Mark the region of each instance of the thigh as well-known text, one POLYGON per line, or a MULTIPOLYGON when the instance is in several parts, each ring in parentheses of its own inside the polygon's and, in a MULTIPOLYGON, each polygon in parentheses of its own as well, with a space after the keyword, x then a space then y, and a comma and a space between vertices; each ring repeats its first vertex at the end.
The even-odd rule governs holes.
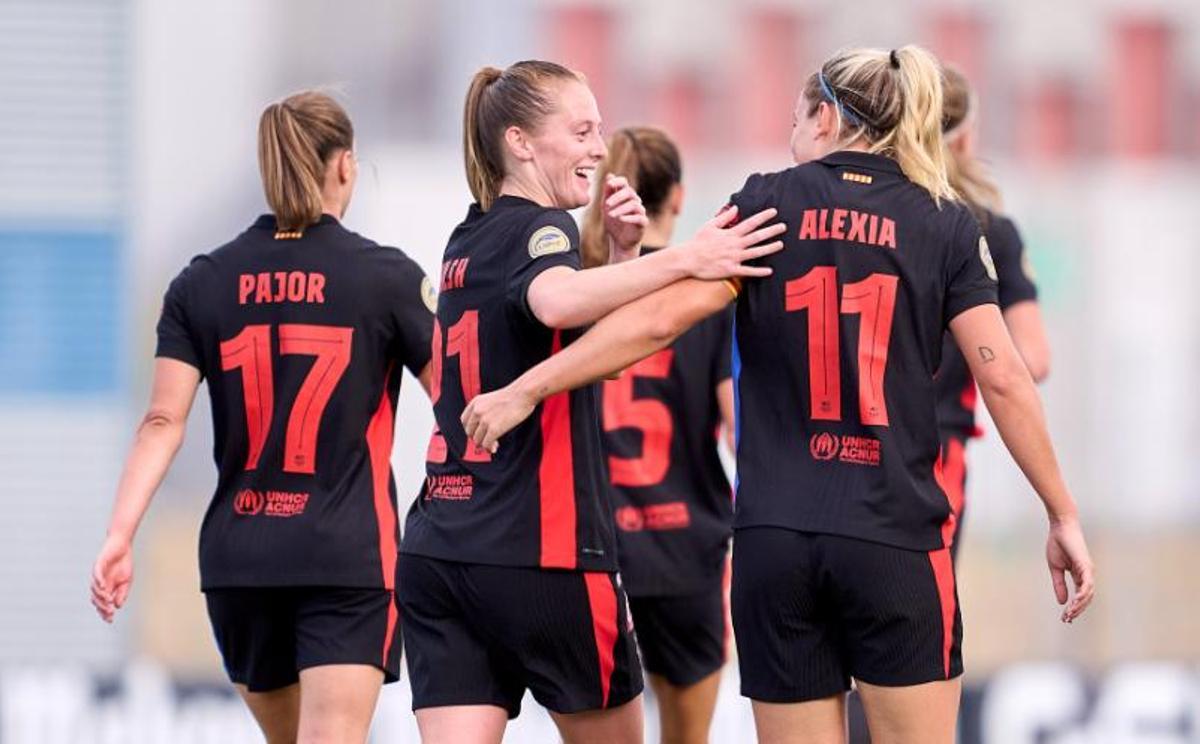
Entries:
POLYGON ((649 673, 662 677, 674 687, 688 687, 710 676, 724 665, 725 657, 725 636, 726 630, 723 579, 718 578, 708 590, 690 595, 630 598, 630 608, 644 667, 649 673))
POLYGON ((263 733, 266 744, 292 744, 297 739, 300 713, 300 688, 298 684, 294 684, 267 692, 250 692, 244 684, 236 684, 235 687, 249 709, 263 733))
POLYGON ((233 683, 244 686, 251 693, 268 692, 293 685, 298 681, 295 629, 295 591, 283 588, 234 588, 209 590, 204 595, 215 638, 227 673, 233 683))
POLYGON ((520 667, 523 679, 536 700, 552 712, 565 714, 620 707, 642 693, 643 681, 625 595, 613 573, 474 566, 470 568, 474 598, 479 604, 478 612, 494 619, 487 632, 497 655, 510 659, 520 667))
POLYGON ((736 531, 733 550, 732 611, 743 696, 769 703, 795 703, 828 698, 849 690, 849 674, 844 658, 836 609, 824 590, 821 569, 814 549, 814 535, 776 528, 750 528, 736 531))
POLYGON ((844 744, 848 739, 846 723, 846 693, 838 693, 825 698, 796 703, 774 703, 757 700, 752 701, 752 706, 758 744, 844 744))
POLYGON ((644 719, 642 698, 639 693, 633 699, 611 708, 571 713, 563 713, 551 712, 551 716, 559 730, 564 744, 642 744, 644 735, 644 719))
POLYGON ((400 647, 397 608, 392 590, 336 587, 312 587, 298 590, 295 615, 297 668, 301 671, 326 665, 359 665, 378 669, 387 683, 398 680, 400 647))
POLYGON ((962 674, 961 645, 961 623, 949 550, 943 549, 926 553, 843 537, 821 536, 823 558, 829 567, 843 631, 850 674, 856 679, 877 686, 905 686, 950 679, 962 674))
MULTIPOLYGON (((516 666, 495 652, 485 630, 493 621, 477 604, 462 596, 467 590, 467 565, 406 554, 399 556, 397 572, 398 603, 403 620, 401 624, 415 711, 448 707, 495 706, 511 718, 519 713, 525 685, 516 666)), ((423 717, 436 729, 445 716, 431 714, 423 717)))
POLYGON ((298 737, 298 744, 362 744, 366 741, 384 675, 381 669, 374 665, 356 664, 326 664, 303 669, 300 673, 301 700, 298 737))
POLYGON ((961 680, 957 678, 904 687, 882 687, 860 682, 857 689, 862 700, 873 744, 954 744, 956 723, 961 691, 961 680))
POLYGON ((508 714, 503 708, 489 705, 468 705, 464 706, 447 706, 423 708, 415 711, 422 744, 500 744, 507 724, 508 714))

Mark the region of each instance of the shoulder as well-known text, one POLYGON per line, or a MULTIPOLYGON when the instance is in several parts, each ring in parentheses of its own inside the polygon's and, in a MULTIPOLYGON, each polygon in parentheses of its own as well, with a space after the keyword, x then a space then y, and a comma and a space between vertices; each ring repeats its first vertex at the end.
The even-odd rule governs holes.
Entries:
POLYGON ((564 210, 532 206, 522 210, 525 214, 520 235, 520 240, 528 257, 534 258, 577 250, 580 241, 578 225, 570 214, 564 210))

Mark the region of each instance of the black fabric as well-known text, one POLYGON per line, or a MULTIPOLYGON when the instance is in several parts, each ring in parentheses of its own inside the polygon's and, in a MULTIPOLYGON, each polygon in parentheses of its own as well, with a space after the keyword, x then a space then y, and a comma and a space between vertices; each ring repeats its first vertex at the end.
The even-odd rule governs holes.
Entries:
POLYGON ((615 571, 617 566, 611 507, 601 451, 596 393, 592 386, 547 399, 526 420, 503 438, 495 456, 468 444, 460 418, 469 396, 503 387, 580 334, 549 329, 534 318, 527 301, 528 287, 541 272, 554 267, 580 268, 578 228, 568 213, 516 197, 501 196, 487 213, 472 205, 464 222, 454 229, 445 251, 435 344, 434 412, 437 425, 427 456, 427 480, 407 516, 402 553, 482 564, 615 571))
POLYGON ((283 588, 237 588, 208 590, 205 594, 210 622, 227 672, 232 682, 245 685, 253 692, 266 692, 296 683, 303 669, 330 664, 356 664, 373 666, 383 671, 385 684, 396 681, 399 676, 401 642, 393 591, 388 590, 329 587, 287 587, 283 588))
MULTIPOLYGON (((938 419, 943 438, 948 437, 972 438, 979 435, 975 420, 977 391, 967 363, 951 334, 946 333, 941 364, 936 374, 938 419)), ((1014 223, 1005 216, 990 214, 984 222, 986 236, 999 280, 998 289, 999 305, 1003 311, 1020 302, 1037 300, 1038 293, 1021 238, 1014 223)))
POLYGON ((760 261, 775 272, 769 278, 747 282, 737 304, 734 365, 739 437, 735 527, 774 526, 862 538, 920 551, 943 547, 941 528, 949 516, 949 505, 932 474, 939 446, 933 375, 940 361, 944 329, 951 318, 972 306, 996 302, 996 282, 989 277, 979 227, 965 206, 943 200, 940 207, 926 191, 905 178, 894 161, 878 155, 840 151, 818 161, 768 175, 754 175, 732 199, 744 216, 774 206, 787 226, 783 250, 760 261))
POLYGON ((414 709, 450 705, 493 705, 504 708, 512 719, 516 717, 526 688, 545 708, 560 714, 619 707, 642 692, 643 682, 626 601, 614 574, 466 564, 406 554, 399 559, 397 584, 414 709), (595 623, 606 623, 611 633, 611 671, 607 676, 607 700, 602 677, 603 663, 595 623), (592 605, 587 581, 595 582, 611 598, 610 616, 592 605))
POLYGON ((619 547, 619 559, 623 585, 632 597, 693 594, 722 577, 732 522, 732 491, 717 451, 721 415, 716 394, 717 385, 729 379, 733 307, 692 327, 669 347, 623 371, 618 379, 603 382, 601 399, 602 421, 619 547))
POLYGON ((432 289, 419 266, 397 249, 383 247, 346 229, 327 214, 298 239, 275 239, 275 218, 266 215, 229 244, 193 259, 169 286, 159 322, 157 355, 193 364, 208 382, 212 411, 217 484, 200 533, 200 558, 202 587, 310 585, 390 587, 392 554, 398 537, 394 487, 390 473, 374 478, 367 438, 368 424, 379 415, 378 444, 391 450, 392 420, 404 366, 417 375, 430 360, 432 289), (376 483, 387 483, 387 493, 376 494, 376 483))
MULTIPOLYGON (((848 690, 851 678, 882 686, 907 686, 961 676, 961 618, 952 582, 949 590, 954 603, 949 666, 947 670, 945 620, 934 567, 937 556, 857 539, 774 528, 751 528, 734 532, 732 607, 743 695, 759 701, 789 703, 820 699, 848 690)), ((949 555, 942 555, 942 565, 949 568, 949 555)))
POLYGON ((629 602, 638 644, 646 672, 664 677, 670 684, 680 687, 693 685, 720 669, 726 661, 727 625, 724 580, 718 577, 704 591, 687 595, 630 597, 629 602))

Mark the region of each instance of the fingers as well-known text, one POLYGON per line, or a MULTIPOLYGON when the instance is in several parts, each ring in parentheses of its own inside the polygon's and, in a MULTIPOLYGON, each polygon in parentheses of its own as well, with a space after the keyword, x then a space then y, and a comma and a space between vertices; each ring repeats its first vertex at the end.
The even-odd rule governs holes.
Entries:
POLYGON ((475 414, 474 403, 472 402, 467 405, 459 419, 464 426, 464 430, 468 439, 473 439, 475 430, 479 426, 479 422, 478 418, 475 414))
POLYGON ((768 208, 753 215, 737 224, 734 231, 741 235, 746 235, 756 230, 765 223, 776 216, 777 212, 776 208, 768 208))
POLYGON ((613 219, 632 214, 645 214, 645 210, 640 200, 635 199, 624 202, 617 206, 609 208, 607 214, 608 219, 613 219))
POLYGON ((1094 596, 1094 576, 1090 566, 1080 567, 1076 566, 1070 571, 1075 588, 1075 595, 1063 617, 1064 621, 1070 623, 1084 612, 1090 604, 1094 596))
POLYGON ((647 226, 649 222, 647 215, 643 212, 637 212, 637 213, 619 218, 619 221, 625 224, 637 225, 642 226, 647 226))
POLYGON ((113 598, 113 603, 117 609, 123 607, 128 596, 131 587, 131 583, 125 583, 118 587, 113 598))
POLYGON ((745 245, 752 246, 778 236, 786 231, 786 226, 782 223, 773 223, 772 225, 755 231, 743 237, 741 242, 745 245))
POLYGON ((641 204, 641 198, 634 189, 626 184, 609 195, 605 200, 605 206, 606 210, 610 210, 622 204, 627 203, 641 204))
POLYGON ((1050 572, 1054 593, 1058 604, 1063 605, 1067 602, 1068 594, 1064 571, 1051 565, 1050 572))
POLYGON ((743 259, 747 261, 766 256, 781 251, 784 245, 782 241, 773 241, 773 242, 746 249, 742 255, 743 259))
POLYGON ((708 225, 718 228, 725 228, 734 223, 738 217, 738 210, 737 206, 731 204, 722 209, 718 214, 708 221, 708 225))

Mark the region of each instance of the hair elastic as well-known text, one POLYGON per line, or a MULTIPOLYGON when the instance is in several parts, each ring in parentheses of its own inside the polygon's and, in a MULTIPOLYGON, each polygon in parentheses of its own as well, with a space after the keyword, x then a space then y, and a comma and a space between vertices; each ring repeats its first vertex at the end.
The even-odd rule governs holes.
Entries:
POLYGON ((852 125, 861 127, 865 125, 866 117, 852 107, 844 103, 837 98, 822 71, 818 71, 818 81, 824 95, 830 103, 834 104, 844 118, 852 125))
POLYGON ((898 58, 896 49, 892 49, 889 54, 890 64, 893 69, 900 69, 900 63, 898 58))

